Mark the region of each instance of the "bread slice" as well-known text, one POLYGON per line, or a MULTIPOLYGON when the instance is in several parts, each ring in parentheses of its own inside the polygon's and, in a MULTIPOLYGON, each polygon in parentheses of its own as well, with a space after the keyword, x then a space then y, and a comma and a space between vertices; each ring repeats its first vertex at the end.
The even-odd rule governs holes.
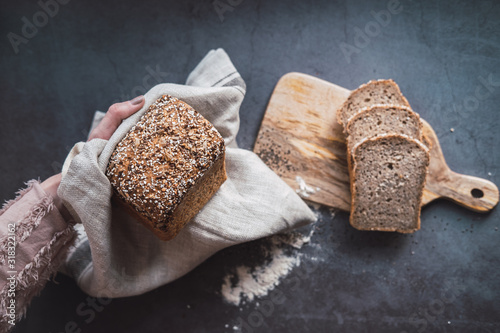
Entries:
POLYGON ((420 229, 420 209, 427 170, 429 163, 429 149, 419 141, 404 135, 390 134, 383 134, 377 137, 364 139, 353 147, 351 181, 351 192, 352 197, 351 206, 350 222, 353 227, 360 230, 394 231, 404 233, 410 233, 420 229))
POLYGON ((337 112, 337 120, 342 126, 346 127, 350 118, 363 108, 378 104, 383 104, 398 105, 410 107, 408 102, 401 92, 397 84, 393 80, 389 79, 390 80, 372 80, 353 91, 348 98, 337 112))
POLYGON ((347 136, 347 147, 351 153, 353 147, 364 138, 370 138, 382 134, 399 134, 406 135, 417 140, 422 141, 422 124, 419 115, 407 107, 395 105, 385 105, 379 104, 364 109, 354 115, 349 121, 346 127, 347 136))

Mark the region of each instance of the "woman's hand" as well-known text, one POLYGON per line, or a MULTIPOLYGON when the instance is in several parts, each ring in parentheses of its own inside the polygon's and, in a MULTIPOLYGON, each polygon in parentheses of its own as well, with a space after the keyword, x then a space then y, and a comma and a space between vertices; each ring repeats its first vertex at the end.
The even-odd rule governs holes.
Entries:
MULTIPOLYGON (((88 141, 98 138, 108 140, 112 135, 121 123, 122 121, 141 109, 145 101, 144 96, 139 96, 131 100, 120 103, 113 104, 108 110, 98 126, 90 133, 88 141)), ((46 193, 51 195, 54 200, 54 203, 64 217, 67 218, 70 216, 64 207, 61 201, 57 195, 57 189, 63 176, 59 173, 49 178, 41 183, 41 186, 46 193)))

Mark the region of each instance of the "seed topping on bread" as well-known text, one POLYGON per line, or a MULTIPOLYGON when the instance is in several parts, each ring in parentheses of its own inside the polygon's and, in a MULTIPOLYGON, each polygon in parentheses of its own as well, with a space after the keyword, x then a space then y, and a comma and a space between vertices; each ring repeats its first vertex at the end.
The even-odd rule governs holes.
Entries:
POLYGON ((185 194, 195 183, 215 162, 219 158, 224 156, 224 140, 212 124, 186 103, 168 95, 164 95, 150 106, 139 122, 132 128, 116 147, 110 159, 106 174, 118 195, 140 213, 146 216, 162 230, 164 222, 180 202, 185 194))

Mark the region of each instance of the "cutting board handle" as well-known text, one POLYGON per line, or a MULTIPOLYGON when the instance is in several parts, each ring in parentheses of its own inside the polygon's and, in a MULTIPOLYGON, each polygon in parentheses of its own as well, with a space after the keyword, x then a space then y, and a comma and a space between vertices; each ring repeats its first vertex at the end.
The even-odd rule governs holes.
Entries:
POLYGON ((429 174, 432 176, 427 178, 427 183, 426 188, 433 193, 427 197, 426 203, 443 196, 465 207, 478 212, 487 212, 494 208, 498 203, 499 199, 499 192, 497 186, 493 183, 487 180, 477 177, 460 174, 453 171, 449 168, 446 162, 438 139, 436 134, 432 128, 426 121, 422 119, 424 125, 423 130, 425 140, 429 142, 432 149, 430 150, 431 158, 429 168, 429 174))
POLYGON ((487 180, 480 178, 461 174, 448 170, 446 178, 441 180, 441 189, 439 194, 450 199, 459 204, 475 211, 480 212, 488 212, 496 206, 499 200, 499 192, 497 186, 493 183, 487 180))

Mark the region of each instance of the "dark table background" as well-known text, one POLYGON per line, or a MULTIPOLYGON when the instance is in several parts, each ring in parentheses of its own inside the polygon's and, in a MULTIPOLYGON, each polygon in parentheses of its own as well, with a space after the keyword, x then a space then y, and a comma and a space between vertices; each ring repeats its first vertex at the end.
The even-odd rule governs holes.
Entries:
MULTIPOLYGON (((438 135, 448 164, 457 172, 478 176, 500 184, 499 154, 500 56, 500 3, 496 1, 399 1, 399 10, 380 26, 373 15, 391 6, 391 1, 280 1, 220 0, 231 8, 219 16, 212 1, 69 1, 15 52, 6 35, 11 32, 21 36, 24 16, 33 23, 33 15, 42 10, 37 1, 1 1, 0 23, 0 148, 0 199, 9 199, 29 178, 45 179, 56 172, 73 143, 84 139, 95 109, 106 111, 110 104, 146 92, 156 81, 143 82, 149 69, 158 69, 160 79, 179 84, 211 48, 224 48, 247 83, 248 92, 241 108, 241 128, 237 138, 240 147, 252 149, 270 95, 280 76, 292 71, 310 74, 351 89, 373 78, 394 78, 416 111, 432 125, 438 135), (368 38, 359 38, 359 31, 368 29, 368 38)), ((422 229, 412 235, 357 231, 348 225, 348 214, 338 212, 333 219, 328 209, 322 206, 312 242, 321 246, 322 263, 304 261, 278 286, 287 298, 253 332, 500 332, 500 286, 499 209, 487 214, 474 213, 447 201, 437 201, 422 209, 422 229), (299 289, 286 281, 301 275, 299 289)), ((240 263, 254 261, 259 241, 222 251, 179 280, 141 296, 114 300, 93 317, 77 315, 76 308, 88 298, 71 279, 59 274, 32 303, 26 318, 16 326, 15 332, 63 332, 67 323, 73 320, 82 332, 228 332, 259 309, 256 301, 237 307, 224 303, 220 294, 223 276, 240 263)), ((302 252, 318 252, 312 247, 305 246, 302 252)))

